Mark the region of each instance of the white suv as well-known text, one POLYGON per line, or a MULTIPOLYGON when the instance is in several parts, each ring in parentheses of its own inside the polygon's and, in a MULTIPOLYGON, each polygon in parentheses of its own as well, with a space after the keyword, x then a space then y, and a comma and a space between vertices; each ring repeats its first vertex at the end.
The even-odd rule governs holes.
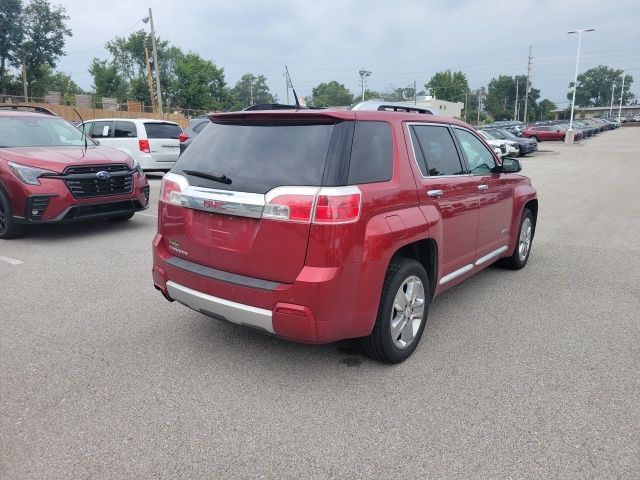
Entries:
MULTIPOLYGON (((108 118, 110 119, 95 119, 84 122, 84 131, 103 145, 112 147, 128 153, 138 162, 144 171, 167 171, 171 169, 178 158, 180 152, 179 139, 182 129, 177 123, 160 120, 145 119, 108 118)), ((83 125, 79 125, 79 129, 83 130, 83 125)))

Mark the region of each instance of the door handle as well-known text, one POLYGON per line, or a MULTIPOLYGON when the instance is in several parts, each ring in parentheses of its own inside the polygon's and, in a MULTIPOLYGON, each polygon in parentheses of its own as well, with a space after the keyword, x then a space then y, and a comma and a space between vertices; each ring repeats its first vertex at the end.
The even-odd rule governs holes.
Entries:
POLYGON ((482 190, 486 190, 490 187, 486 184, 482 184, 478 186, 478 190, 484 191, 482 190))
POLYGON ((438 189, 439 190, 431 190, 427 191, 427 195, 430 197, 438 197, 442 195, 443 195, 443 191, 438 189))

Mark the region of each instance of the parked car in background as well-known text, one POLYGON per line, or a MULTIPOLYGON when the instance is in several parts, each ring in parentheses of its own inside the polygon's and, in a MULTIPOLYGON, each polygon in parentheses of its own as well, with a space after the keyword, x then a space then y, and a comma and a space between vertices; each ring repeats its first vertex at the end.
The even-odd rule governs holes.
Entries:
POLYGON ((431 299, 496 261, 511 269, 524 268, 529 258, 538 210, 537 194, 529 179, 521 175, 518 159, 498 160, 484 139, 468 125, 455 119, 398 109, 368 110, 364 107, 350 110, 248 111, 211 115, 212 124, 202 131, 162 181, 158 217, 158 231, 153 241, 153 283, 163 295, 206 315, 303 343, 327 343, 347 338, 359 338, 366 353, 380 361, 398 363, 411 356, 422 336, 431 299))
POLYGON ((124 152, 105 146, 100 146, 68 122, 54 114, 38 107, 22 106, 18 108, 0 108, 0 239, 18 236, 24 224, 41 224, 99 218, 121 221, 129 220, 136 211, 147 209, 149 197, 149 184, 137 161, 124 152))
POLYGON ((537 151, 538 147, 536 139, 531 138, 525 138, 519 137, 507 130, 495 128, 489 128, 484 129, 494 137, 499 139, 508 140, 516 143, 518 147, 520 156, 523 156, 533 152, 537 151))
MULTIPOLYGON (((544 141, 562 141, 565 139, 567 127, 560 125, 531 125, 522 131, 522 136, 526 138, 534 138, 537 142, 544 141)), ((574 138, 576 140, 580 140, 584 137, 581 131, 576 131, 574 138)))
POLYGON ((193 140, 210 122, 208 116, 203 118, 191 119, 186 129, 179 136, 180 156, 193 140))
MULTIPOLYGON (((108 118, 106 119, 96 119, 84 122, 84 131, 92 138, 96 140, 102 145, 113 147, 130 155, 138 161, 144 171, 167 171, 171 169, 179 156, 180 148, 179 137, 183 130, 177 123, 162 120, 148 119, 136 119, 108 118)), ((83 128, 82 124, 79 128, 83 128)))
POLYGON ((519 151, 518 145, 516 142, 499 138, 489 131, 483 130, 478 130, 478 133, 491 145, 500 149, 502 153, 502 156, 519 156, 519 151))

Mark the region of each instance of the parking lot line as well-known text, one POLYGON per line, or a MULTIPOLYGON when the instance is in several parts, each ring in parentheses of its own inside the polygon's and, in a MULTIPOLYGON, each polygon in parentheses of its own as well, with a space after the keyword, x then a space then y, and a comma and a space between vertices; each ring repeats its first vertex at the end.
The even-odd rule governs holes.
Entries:
POLYGON ((8 257, 7 257, 0 255, 0 261, 13 265, 19 265, 24 263, 22 261, 8 257))
POLYGON ((136 215, 141 215, 150 217, 155 218, 157 218, 157 215, 150 214, 142 212, 137 212, 136 215))

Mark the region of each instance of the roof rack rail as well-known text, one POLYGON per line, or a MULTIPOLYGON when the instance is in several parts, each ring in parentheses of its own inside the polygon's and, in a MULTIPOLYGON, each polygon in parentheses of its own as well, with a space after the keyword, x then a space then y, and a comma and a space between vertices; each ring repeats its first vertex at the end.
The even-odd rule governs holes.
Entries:
POLYGON ((347 110, 376 111, 390 111, 410 113, 414 113, 434 115, 438 115, 438 112, 434 109, 430 107, 421 107, 410 105, 390 102, 386 102, 381 100, 367 100, 351 105, 347 110))
POLYGON ((0 109, 5 110, 12 110, 16 111, 21 110, 31 110, 37 113, 41 113, 54 116, 59 116, 55 112, 43 107, 31 105, 11 104, 1 104, 0 109))

